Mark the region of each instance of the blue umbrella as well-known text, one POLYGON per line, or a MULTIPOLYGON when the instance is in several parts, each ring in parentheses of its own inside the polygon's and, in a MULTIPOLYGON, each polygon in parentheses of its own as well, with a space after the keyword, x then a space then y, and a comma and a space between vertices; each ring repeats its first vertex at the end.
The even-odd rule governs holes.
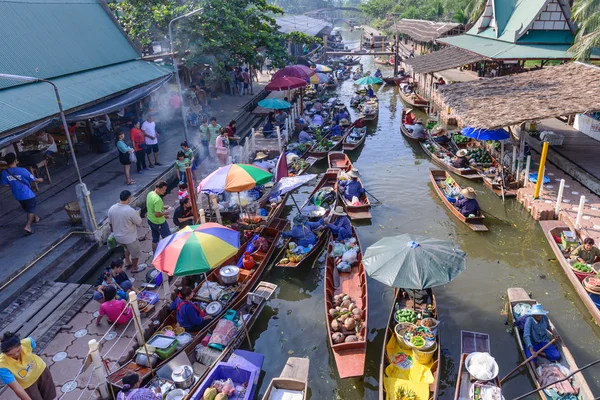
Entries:
POLYGON ((291 108, 291 103, 288 102, 281 99, 275 98, 268 98, 270 99, 265 99, 258 102, 258 105, 264 108, 273 109, 286 109, 291 108))
POLYGON ((380 78, 372 76, 367 76, 354 81, 355 84, 361 85, 365 85, 380 84, 384 81, 380 78))
POLYGON ((505 130, 500 128, 498 129, 486 129, 480 128, 466 127, 461 130, 462 135, 471 138, 478 140, 501 140, 508 139, 511 135, 505 130))

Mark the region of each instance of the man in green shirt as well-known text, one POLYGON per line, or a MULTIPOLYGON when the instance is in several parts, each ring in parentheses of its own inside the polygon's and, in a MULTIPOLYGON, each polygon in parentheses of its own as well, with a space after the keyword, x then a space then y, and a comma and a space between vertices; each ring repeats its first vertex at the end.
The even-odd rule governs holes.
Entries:
POLYGON ((580 262, 588 264, 592 264, 600 259, 600 249, 594 245, 594 239, 587 237, 589 238, 584 239, 583 245, 576 248, 571 254, 571 258, 580 262))
POLYGON ((146 202, 148 223, 152 234, 152 248, 154 253, 161 236, 163 239, 171 234, 169 226, 166 220, 168 213, 162 199, 167 190, 167 183, 164 181, 160 181, 155 185, 155 190, 148 193, 146 202))
POLYGON ((209 126, 208 124, 209 142, 209 153, 210 157, 214 159, 216 154, 216 139, 220 136, 221 126, 217 122, 216 117, 211 117, 209 126))
POLYGON ((205 119, 203 119, 200 126, 199 125, 200 139, 200 143, 206 154, 210 153, 209 152, 209 142, 210 136, 208 128, 208 121, 205 119))

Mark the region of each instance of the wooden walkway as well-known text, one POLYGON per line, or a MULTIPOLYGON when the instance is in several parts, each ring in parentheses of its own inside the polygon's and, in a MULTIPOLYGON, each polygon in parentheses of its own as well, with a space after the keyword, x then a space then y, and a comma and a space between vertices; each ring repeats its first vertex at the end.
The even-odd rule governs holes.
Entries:
POLYGON ((93 294, 92 285, 57 282, 44 282, 37 283, 18 297, 5 309, 0 314, 0 331, 9 331, 18 333, 22 337, 32 337, 37 343, 36 352, 41 351, 73 316, 78 313, 91 298, 93 294))

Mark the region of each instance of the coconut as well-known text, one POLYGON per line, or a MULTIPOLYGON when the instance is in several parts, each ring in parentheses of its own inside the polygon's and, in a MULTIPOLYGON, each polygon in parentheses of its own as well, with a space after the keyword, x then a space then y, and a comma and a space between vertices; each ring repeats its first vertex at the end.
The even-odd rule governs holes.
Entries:
POLYGON ((344 341, 347 343, 352 342, 356 342, 358 341, 358 337, 355 335, 350 335, 346 337, 344 341))
POLYGON ((344 336, 343 334, 339 332, 336 332, 332 334, 332 340, 334 344, 338 344, 343 342, 344 340, 344 336))
POLYGON ((340 306, 336 306, 335 309, 335 310, 339 312, 341 309, 341 307, 340 306))
POLYGON ((355 315, 360 315, 358 316, 362 315, 362 310, 361 312, 360 308, 356 307, 352 309, 352 314, 355 315))
POLYGON ((344 308, 350 309, 349 308, 351 307, 349 307, 351 303, 350 301, 346 300, 345 300, 341 303, 341 307, 344 308))
POLYGON ((331 327, 334 332, 340 331, 341 327, 340 323, 336 320, 333 320, 331 324, 331 327))
POLYGON ((362 316, 360 315, 353 315, 352 318, 357 322, 363 321, 362 320, 362 316))
POLYGON ((351 331, 355 329, 356 325, 356 321, 352 318, 348 318, 344 321, 344 327, 349 331, 351 331))
POLYGON ((328 310, 329 314, 329 315, 333 317, 336 314, 337 310, 333 308, 328 310))
POLYGON ((349 309, 344 307, 341 307, 340 310, 341 313, 348 313, 349 311, 349 309))
POLYGON ((344 314, 340 316, 339 319, 341 323, 345 323, 345 322, 349 317, 349 315, 348 314, 344 314))
POLYGON ((356 309, 356 307, 355 303, 351 302, 348 308, 349 310, 353 310, 355 307, 356 309))
POLYGON ((347 296, 347 295, 343 297, 343 301, 351 301, 351 300, 350 296, 347 296))

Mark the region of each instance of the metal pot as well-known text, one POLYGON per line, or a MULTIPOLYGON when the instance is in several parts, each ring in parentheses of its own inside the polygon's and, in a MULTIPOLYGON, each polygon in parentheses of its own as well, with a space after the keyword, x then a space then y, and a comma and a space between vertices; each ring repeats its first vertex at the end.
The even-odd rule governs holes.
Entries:
POLYGON ((175 368, 172 373, 172 380, 178 389, 188 389, 193 385, 194 381, 194 376, 193 371, 191 366, 187 365, 183 365, 175 368))
POLYGON ((158 364, 159 359, 158 355, 153 352, 149 352, 147 356, 144 348, 140 348, 137 352, 135 363, 139 365, 147 368, 154 367, 158 364))
POLYGON ((239 268, 234 265, 230 265, 224 267, 220 269, 219 274, 220 274, 221 282, 226 285, 232 285, 237 283, 240 272, 239 268))

